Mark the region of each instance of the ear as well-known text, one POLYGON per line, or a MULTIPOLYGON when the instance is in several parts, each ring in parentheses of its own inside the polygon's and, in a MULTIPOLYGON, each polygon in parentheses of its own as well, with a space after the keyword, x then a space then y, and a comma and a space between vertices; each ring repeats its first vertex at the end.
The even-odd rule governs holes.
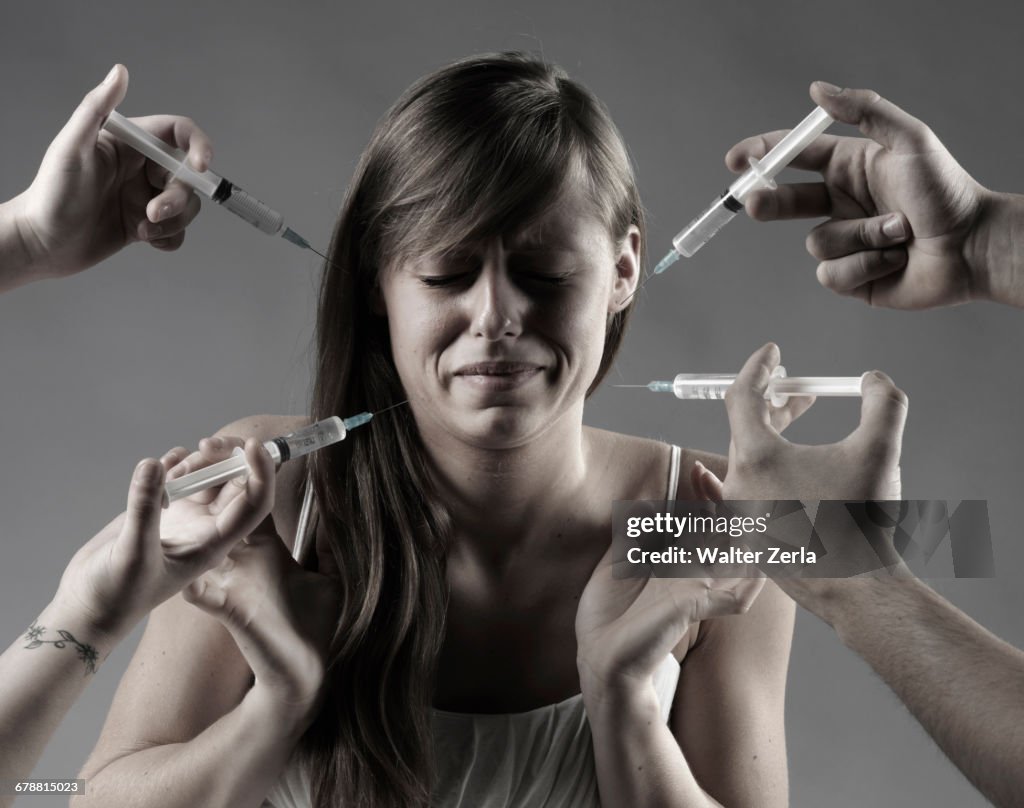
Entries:
POLYGON ((627 307, 632 295, 636 290, 640 278, 641 256, 640 252, 641 238, 640 232, 637 226, 631 225, 626 235, 618 245, 615 267, 616 273, 610 296, 608 309, 610 314, 615 314, 627 307))

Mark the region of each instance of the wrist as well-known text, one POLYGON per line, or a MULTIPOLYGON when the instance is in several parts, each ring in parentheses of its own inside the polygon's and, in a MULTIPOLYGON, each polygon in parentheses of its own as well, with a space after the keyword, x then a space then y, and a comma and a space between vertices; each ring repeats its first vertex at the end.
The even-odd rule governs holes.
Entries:
POLYGON ((26 635, 45 643, 61 642, 66 647, 70 646, 75 650, 91 672, 96 671, 113 649, 124 636, 124 634, 100 630, 91 619, 83 616, 81 611, 58 593, 35 619, 26 635))
POLYGON ((1024 308, 1024 256, 1020 255, 1024 247, 1024 196, 985 191, 979 209, 978 216, 965 244, 965 256, 971 275, 971 297, 975 300, 985 300, 1024 308))
POLYGON ((637 681, 628 687, 600 688, 586 688, 582 690, 585 709, 591 725, 607 724, 620 728, 635 723, 639 725, 656 724, 660 714, 660 704, 652 681, 648 679, 644 681, 637 681))
POLYGON ((267 687, 257 681, 246 694, 242 703, 244 708, 256 716, 263 726, 273 726, 283 735, 297 742, 312 724, 319 712, 321 700, 317 699, 311 702, 293 703, 281 699, 267 687))
POLYGON ((25 196, 25 192, 0 205, 0 269, 3 273, 5 285, 11 286, 47 276, 38 243, 27 221, 25 196))

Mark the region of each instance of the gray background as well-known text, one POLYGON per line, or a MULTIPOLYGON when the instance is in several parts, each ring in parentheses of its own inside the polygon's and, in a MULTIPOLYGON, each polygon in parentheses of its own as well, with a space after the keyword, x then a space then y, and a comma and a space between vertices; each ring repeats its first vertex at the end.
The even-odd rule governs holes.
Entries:
MULTIPOLYGON (((132 72, 125 114, 188 113, 210 132, 218 149, 213 166, 282 211, 296 228, 323 249, 356 160, 378 117, 413 79, 453 58, 494 49, 532 49, 561 64, 605 100, 630 146, 651 220, 652 259, 660 258, 673 234, 729 182, 721 158, 729 144, 750 133, 792 125, 812 108, 805 88, 815 78, 878 90, 928 122, 978 181, 995 189, 1024 191, 1024 163, 1019 154, 1024 86, 1018 67, 1024 12, 1018 3, 846 3, 528 3, 514 7, 476 2, 290 6, 277 3, 86 4, 68 1, 7 4, 0 32, 0 195, 7 199, 28 185, 46 145, 84 94, 118 60, 132 72)), ((0 298, 0 379, 4 379, 0 489, 0 636, 13 641, 45 605, 73 551, 121 508, 136 459, 198 438, 247 413, 305 411, 318 261, 208 205, 179 253, 166 255, 137 244, 97 269, 66 281, 32 285, 0 298)), ((687 370, 730 372, 767 338, 779 342, 790 373, 852 375, 873 367, 884 369, 908 392, 912 403, 902 463, 906 497, 989 500, 998 574, 995 580, 941 582, 936 588, 990 629, 1018 646, 1024 645, 1018 503, 1022 479, 1019 356, 1024 313, 983 304, 915 315, 873 310, 821 290, 802 242, 807 224, 760 225, 741 217, 697 256, 649 284, 611 381, 642 382, 687 370)), ((787 709, 793 805, 801 806, 984 805, 877 679, 821 623, 801 613, 797 622, 787 709)), ((721 405, 605 388, 593 396, 587 423, 721 452, 728 446, 727 420, 721 405)), ((115 652, 52 742, 35 776, 72 777, 90 749, 135 639, 115 652)), ((794 439, 837 440, 856 424, 857 404, 825 400, 792 429, 794 439)))

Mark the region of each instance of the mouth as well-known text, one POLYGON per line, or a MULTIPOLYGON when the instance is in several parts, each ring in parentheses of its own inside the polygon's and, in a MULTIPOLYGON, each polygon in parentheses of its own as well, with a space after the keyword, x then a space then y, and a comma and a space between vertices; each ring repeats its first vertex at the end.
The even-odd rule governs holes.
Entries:
POLYGON ((531 363, 507 361, 490 361, 467 365, 460 368, 455 372, 454 376, 476 387, 486 390, 508 390, 520 386, 539 374, 543 368, 538 365, 531 363))

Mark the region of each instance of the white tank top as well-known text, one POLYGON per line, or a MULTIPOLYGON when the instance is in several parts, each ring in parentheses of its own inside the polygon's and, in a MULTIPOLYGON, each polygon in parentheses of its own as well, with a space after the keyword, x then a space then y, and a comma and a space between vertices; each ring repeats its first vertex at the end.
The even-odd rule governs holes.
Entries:
MULTIPOLYGON (((524 712, 504 714, 471 714, 432 709, 433 742, 436 765, 433 804, 439 808, 600 808, 591 736, 581 693, 561 701, 524 712)), ((268 794, 261 808, 311 808, 310 779, 294 757, 268 794)), ((652 675, 663 721, 667 722, 680 673, 680 665, 670 653, 652 675)), ((312 487, 307 484, 294 551, 298 558, 311 528, 312 487)), ((666 499, 674 499, 678 487, 680 447, 672 446, 666 499)))

